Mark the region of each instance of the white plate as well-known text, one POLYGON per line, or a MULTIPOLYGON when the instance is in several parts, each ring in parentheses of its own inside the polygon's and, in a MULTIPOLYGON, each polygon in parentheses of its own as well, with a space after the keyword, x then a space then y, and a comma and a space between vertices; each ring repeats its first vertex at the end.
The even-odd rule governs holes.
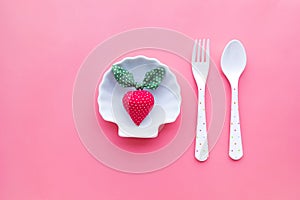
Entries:
POLYGON ((135 90, 135 88, 124 88, 119 85, 115 79, 111 70, 111 68, 105 73, 99 87, 99 94, 98 98, 99 112, 104 120, 118 124, 118 135, 122 137, 149 138, 157 137, 160 125, 168 123, 174 122, 180 113, 181 98, 180 91, 180 87, 175 76, 166 65, 162 64, 156 59, 150 58, 143 56, 137 56, 135 57, 128 57, 119 62, 115 63, 120 65, 124 68, 133 73, 134 77, 137 82, 142 82, 145 73, 157 67, 162 66, 167 70, 164 78, 159 87, 155 90, 148 90, 153 94, 155 101, 154 106, 150 113, 143 121, 140 126, 136 126, 133 122, 123 106, 122 99, 125 93, 131 90, 135 90))

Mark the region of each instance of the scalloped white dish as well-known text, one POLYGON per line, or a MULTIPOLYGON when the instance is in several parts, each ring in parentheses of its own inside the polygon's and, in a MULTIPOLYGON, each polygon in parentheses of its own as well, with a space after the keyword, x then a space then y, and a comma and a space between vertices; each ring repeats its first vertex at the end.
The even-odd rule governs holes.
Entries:
POLYGON ((99 93, 98 98, 99 112, 104 120, 118 124, 118 135, 121 137, 150 138, 157 137, 159 128, 162 124, 171 123, 176 120, 180 112, 181 101, 180 88, 175 75, 170 71, 169 67, 161 63, 156 59, 143 56, 138 56, 134 57, 128 57, 119 62, 115 63, 130 71, 134 76, 136 81, 140 82, 143 80, 145 73, 162 65, 166 70, 166 74, 159 87, 155 90, 148 90, 153 94, 155 101, 153 108, 149 114, 139 126, 135 125, 123 106, 122 99, 125 93, 131 90, 135 90, 135 88, 124 88, 119 85, 115 79, 113 74, 111 68, 107 71, 105 73, 99 86, 99 93))

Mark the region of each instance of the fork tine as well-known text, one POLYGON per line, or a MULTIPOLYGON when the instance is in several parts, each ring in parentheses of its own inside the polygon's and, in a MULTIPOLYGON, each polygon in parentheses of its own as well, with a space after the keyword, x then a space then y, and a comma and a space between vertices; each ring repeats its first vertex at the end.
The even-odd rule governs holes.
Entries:
POLYGON ((192 56, 192 62, 195 62, 196 60, 196 55, 197 47, 196 49, 197 45, 197 38, 194 43, 193 51, 192 56))
POLYGON ((202 46, 202 51, 201 58, 201 62, 205 62, 205 54, 204 56, 205 49, 205 43, 206 39, 203 39, 202 46))
POLYGON ((201 56, 200 58, 201 46, 201 39, 199 39, 198 46, 198 51, 197 62, 198 62, 202 61, 200 60, 201 56))
POLYGON ((210 41, 211 40, 207 39, 206 48, 206 61, 209 61, 210 57, 210 41))

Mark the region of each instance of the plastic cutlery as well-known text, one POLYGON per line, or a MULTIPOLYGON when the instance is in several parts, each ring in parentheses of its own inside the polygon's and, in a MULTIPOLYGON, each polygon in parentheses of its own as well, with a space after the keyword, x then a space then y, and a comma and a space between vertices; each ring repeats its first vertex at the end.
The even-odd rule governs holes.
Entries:
POLYGON ((237 40, 231 40, 226 46, 223 52, 221 60, 221 67, 223 72, 229 81, 231 86, 231 106, 230 127, 229 150, 229 156, 234 160, 239 160, 243 155, 243 150, 241 132, 240 126, 238 94, 238 87, 239 79, 245 68, 247 59, 245 49, 241 42, 237 40))
POLYGON ((210 61, 210 43, 209 39, 204 40, 195 41, 193 50, 192 59, 192 69, 193 75, 197 85, 198 91, 198 109, 197 124, 196 131, 195 154, 195 158, 200 161, 204 161, 208 158, 209 154, 206 123, 205 104, 205 89, 206 81, 209 69, 210 61))

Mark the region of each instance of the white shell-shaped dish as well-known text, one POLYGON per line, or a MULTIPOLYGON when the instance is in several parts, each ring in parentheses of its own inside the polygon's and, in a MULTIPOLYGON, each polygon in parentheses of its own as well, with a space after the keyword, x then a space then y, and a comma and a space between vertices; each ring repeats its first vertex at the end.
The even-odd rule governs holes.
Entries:
POLYGON ((140 126, 136 126, 133 122, 123 106, 122 99, 125 93, 131 90, 135 90, 135 88, 124 88, 119 85, 115 79, 110 67, 109 71, 106 71, 100 84, 99 85, 99 93, 98 98, 99 112, 104 120, 118 124, 118 135, 122 137, 149 138, 157 137, 159 126, 163 124, 174 122, 178 116, 180 112, 181 101, 180 88, 175 76, 166 65, 162 64, 156 59, 150 58, 143 56, 137 56, 135 57, 128 57, 119 62, 115 63, 120 65, 129 71, 134 74, 135 81, 140 82, 143 80, 145 73, 157 67, 162 66, 167 70, 164 78, 159 87, 155 90, 148 90, 153 94, 155 101, 154 106, 150 113, 143 121, 140 126))

